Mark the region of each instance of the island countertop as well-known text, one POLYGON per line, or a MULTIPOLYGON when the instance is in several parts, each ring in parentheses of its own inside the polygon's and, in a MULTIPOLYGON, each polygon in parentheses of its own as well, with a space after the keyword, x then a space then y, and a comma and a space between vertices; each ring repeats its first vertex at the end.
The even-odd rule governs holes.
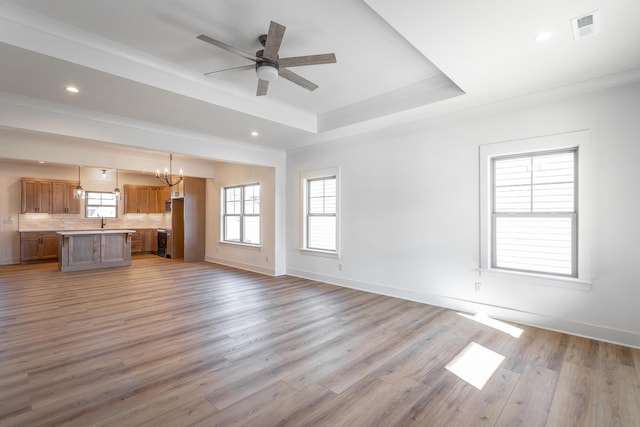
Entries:
POLYGON ((58 231, 58 262, 59 270, 63 272, 96 269, 101 268, 131 266, 131 237, 135 230, 125 229, 93 229, 95 230, 58 231))
POLYGON ((127 229, 95 229, 91 230, 77 230, 57 231, 56 233, 63 236, 78 235, 105 234, 112 234, 131 233, 135 233, 135 230, 127 229))

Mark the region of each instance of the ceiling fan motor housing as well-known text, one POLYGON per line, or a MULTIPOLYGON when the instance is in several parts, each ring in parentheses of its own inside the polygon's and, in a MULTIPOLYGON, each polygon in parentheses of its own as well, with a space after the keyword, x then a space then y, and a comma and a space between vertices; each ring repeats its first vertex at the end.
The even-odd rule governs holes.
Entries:
POLYGON ((260 50, 256 52, 256 57, 257 57, 263 60, 256 63, 256 70, 258 77, 262 80, 268 81, 272 81, 277 79, 279 74, 279 67, 278 63, 263 58, 264 50, 260 50))
POLYGON ((256 71, 258 76, 261 80, 270 81, 276 80, 279 74, 279 68, 277 63, 274 63, 267 61, 256 64, 256 71))

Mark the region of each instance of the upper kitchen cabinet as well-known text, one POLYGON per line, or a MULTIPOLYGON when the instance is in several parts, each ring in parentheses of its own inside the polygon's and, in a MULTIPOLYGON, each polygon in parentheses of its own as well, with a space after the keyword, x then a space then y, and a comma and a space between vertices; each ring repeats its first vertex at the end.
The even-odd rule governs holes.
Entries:
POLYGON ((38 179, 24 178, 21 180, 22 186, 22 213, 41 213, 64 214, 80 214, 80 201, 73 198, 73 192, 78 183, 74 181, 67 181, 44 179, 38 179))
POLYGON ((149 213, 149 203, 150 195, 149 186, 123 185, 125 202, 124 213, 149 213))
POLYGON ((52 213, 57 214, 80 214, 80 201, 74 198, 74 190, 78 183, 70 181, 52 181, 52 213))
POLYGON ((21 211, 23 213, 50 213, 52 210, 52 181, 35 179, 23 178, 21 181, 22 189, 21 196, 22 194, 21 211))
POLYGON ((124 196, 125 204, 124 213, 165 213, 165 200, 170 199, 170 189, 165 186, 124 185, 124 196))
POLYGON ((149 213, 165 213, 165 201, 171 199, 171 191, 170 187, 166 186, 155 186, 149 188, 149 213))

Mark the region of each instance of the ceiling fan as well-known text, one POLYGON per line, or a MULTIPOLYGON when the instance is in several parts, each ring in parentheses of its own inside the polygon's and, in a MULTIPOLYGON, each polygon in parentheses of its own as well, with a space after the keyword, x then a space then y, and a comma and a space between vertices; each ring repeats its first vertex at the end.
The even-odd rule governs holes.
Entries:
POLYGON ((267 93, 269 82, 281 77, 294 83, 310 91, 316 90, 318 85, 289 70, 290 67, 332 63, 336 63, 335 53, 291 57, 285 58, 279 58, 278 53, 286 27, 271 20, 268 33, 258 37, 259 41, 264 48, 253 55, 205 35, 204 34, 197 36, 198 39, 236 54, 255 62, 254 64, 205 73, 207 75, 229 71, 238 71, 255 69, 258 77, 257 96, 263 96, 267 93))

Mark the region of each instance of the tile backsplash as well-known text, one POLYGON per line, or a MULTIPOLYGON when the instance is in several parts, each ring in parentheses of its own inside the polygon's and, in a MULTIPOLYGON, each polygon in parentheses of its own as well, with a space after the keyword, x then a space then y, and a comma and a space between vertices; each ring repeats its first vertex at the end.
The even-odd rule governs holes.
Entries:
MULTIPOLYGON (((18 218, 18 231, 50 231, 77 230, 100 229, 100 218, 83 218, 79 215, 69 214, 70 215, 60 214, 53 215, 47 214, 20 214, 18 218)), ((110 229, 131 229, 154 228, 171 228, 171 214, 127 214, 118 218, 105 218, 105 228, 110 229)))

